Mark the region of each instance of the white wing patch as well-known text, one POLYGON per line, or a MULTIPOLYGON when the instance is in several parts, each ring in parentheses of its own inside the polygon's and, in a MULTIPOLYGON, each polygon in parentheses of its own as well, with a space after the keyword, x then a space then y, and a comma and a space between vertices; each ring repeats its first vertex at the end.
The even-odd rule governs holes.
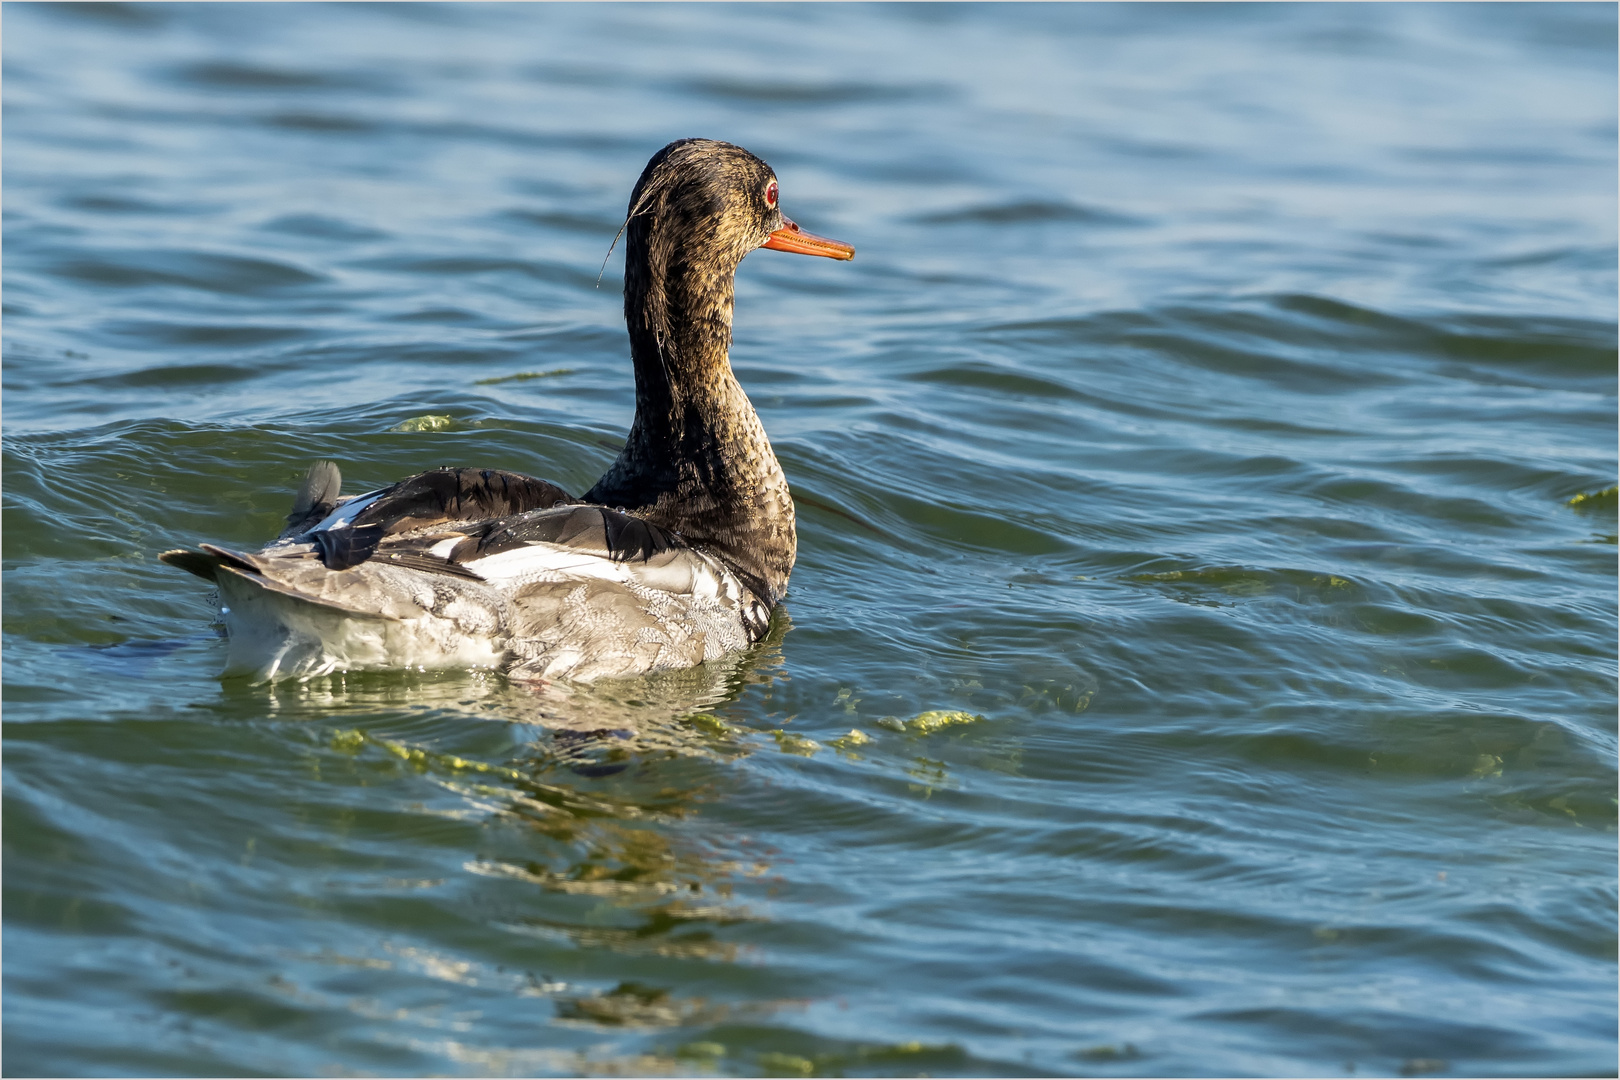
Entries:
POLYGON ((309 531, 332 531, 348 526, 359 513, 375 502, 390 489, 385 488, 359 495, 343 502, 326 517, 309 531))
MULTIPOLYGON (((587 579, 607 581, 686 596, 702 602, 736 605, 744 590, 736 576, 707 554, 690 548, 663 552, 646 560, 619 561, 557 545, 537 542, 466 562, 465 566, 496 586, 514 584, 527 579, 587 579)), ((447 541, 435 546, 435 553, 446 547, 447 541)))
POLYGON ((592 578, 627 583, 631 578, 626 565, 601 556, 583 554, 579 551, 544 543, 533 543, 469 561, 463 564, 492 583, 502 583, 540 575, 554 574, 570 577, 592 578))

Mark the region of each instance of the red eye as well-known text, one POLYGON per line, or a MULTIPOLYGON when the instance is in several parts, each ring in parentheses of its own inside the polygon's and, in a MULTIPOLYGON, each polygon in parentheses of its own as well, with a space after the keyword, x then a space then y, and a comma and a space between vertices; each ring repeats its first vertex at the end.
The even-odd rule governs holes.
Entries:
POLYGON ((773 180, 768 185, 765 191, 765 200, 769 208, 775 208, 778 200, 778 186, 777 182, 773 180))

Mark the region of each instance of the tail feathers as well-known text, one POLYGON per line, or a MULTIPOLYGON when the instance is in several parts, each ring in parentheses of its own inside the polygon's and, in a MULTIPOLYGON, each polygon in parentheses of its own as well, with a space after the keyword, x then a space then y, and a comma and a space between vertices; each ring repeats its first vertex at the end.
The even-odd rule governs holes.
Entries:
POLYGON ((158 557, 161 562, 184 570, 206 580, 217 583, 217 574, 220 564, 219 560, 213 556, 205 553, 188 549, 176 549, 161 553, 158 557))
POLYGON ((317 461, 310 466, 296 495, 292 509, 286 519, 287 527, 282 536, 286 537, 302 533, 326 517, 337 506, 342 483, 341 472, 334 462, 322 459, 317 461))
MULTIPOLYGON (((340 470, 334 462, 322 459, 310 465, 296 494, 292 509, 286 518, 287 526, 279 539, 287 539, 303 533, 329 515, 339 502, 342 482, 340 470)), ((203 550, 175 549, 159 554, 159 560, 217 584, 219 567, 225 565, 257 573, 257 568, 246 558, 210 545, 202 545, 203 550)))
POLYGON ((200 550, 176 549, 160 553, 159 560, 164 563, 179 568, 210 581, 218 582, 220 570, 227 569, 255 574, 261 572, 251 556, 246 556, 209 544, 202 544, 200 550))
POLYGON ((361 619, 388 620, 392 617, 379 612, 352 607, 315 595, 284 582, 232 566, 225 565, 218 568, 219 575, 245 582, 264 591, 278 594, 304 604, 338 613, 348 618, 361 619))
POLYGON ((164 552, 159 555, 159 561, 179 568, 210 581, 217 582, 220 569, 229 569, 251 573, 259 573, 260 569, 251 556, 246 556, 209 544, 202 544, 200 552, 189 549, 177 549, 164 552))
MULTIPOLYGON (((159 560, 222 586, 228 577, 233 583, 247 583, 260 589, 351 617, 369 619, 400 617, 398 612, 386 612, 319 594, 325 572, 318 564, 302 560, 270 559, 255 555, 238 553, 210 544, 202 544, 200 550, 178 549, 160 553, 159 560)), ((371 598, 364 589, 358 589, 353 599, 363 601, 371 598)))
POLYGON ((235 552, 204 543, 201 551, 217 560, 217 579, 223 588, 228 581, 235 593, 243 583, 352 618, 394 620, 421 618, 424 612, 419 577, 404 568, 368 563, 349 571, 335 573, 327 569, 313 551, 294 556, 235 552))
MULTIPOLYGON (((385 558, 361 564, 351 572, 333 573, 324 566, 316 549, 269 554, 236 552, 211 544, 201 544, 200 550, 178 549, 160 553, 159 560, 221 586, 231 585, 236 593, 246 584, 335 612, 362 619, 413 619, 423 615, 422 573, 432 574, 448 587, 462 589, 486 583, 482 575, 425 552, 391 552, 385 558)), ((429 586, 434 596, 443 589, 439 586, 429 586)))

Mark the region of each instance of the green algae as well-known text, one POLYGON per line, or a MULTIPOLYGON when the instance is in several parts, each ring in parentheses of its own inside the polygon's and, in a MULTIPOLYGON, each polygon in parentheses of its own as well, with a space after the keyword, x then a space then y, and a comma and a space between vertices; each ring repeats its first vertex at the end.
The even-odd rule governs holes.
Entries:
POLYGON ((517 800, 530 809, 547 813, 557 812, 578 817, 613 817, 621 819, 636 819, 659 816, 657 811, 621 800, 605 801, 573 788, 545 783, 520 770, 447 753, 427 750, 376 734, 350 729, 336 732, 329 742, 334 749, 347 754, 357 754, 367 745, 375 746, 401 761, 415 772, 427 774, 473 775, 502 783, 473 783, 471 789, 481 795, 517 800))
POLYGON ((349 754, 356 754, 362 749, 366 741, 365 735, 357 730, 347 729, 334 732, 329 741, 330 746, 337 751, 349 754))
POLYGON ((1293 594, 1295 600, 1310 592, 1348 590, 1354 587, 1354 581, 1334 574, 1288 569, 1273 570, 1234 566, 1130 574, 1126 580, 1150 584, 1212 587, 1230 596, 1242 598, 1274 594, 1293 594))
POLYGON ((864 756, 854 751, 856 747, 867 745, 873 741, 871 737, 858 729, 852 729, 845 735, 830 741, 829 745, 833 747, 841 757, 857 761, 864 760, 864 756))
POLYGON ((758 1056, 757 1063, 762 1073, 773 1076, 812 1076, 816 1070, 815 1063, 808 1059, 797 1055, 775 1052, 768 1052, 758 1056))
POLYGON ((914 734, 928 734, 947 727, 970 724, 983 721, 986 717, 957 710, 930 710, 919 714, 906 724, 907 732, 914 734))
POLYGON ((707 1041, 697 1041, 680 1046, 675 1052, 675 1057, 685 1059, 693 1059, 701 1061, 711 1061, 726 1055, 727 1049, 725 1045, 717 1042, 707 1041))
MULTIPOLYGON (((898 1075, 926 1075, 951 1070, 960 1066, 967 1057, 962 1049, 954 1044, 931 1044, 918 1041, 908 1041, 889 1044, 855 1045, 832 1051, 799 1053, 779 1050, 759 1052, 754 1059, 753 1073, 773 1076, 862 1075, 874 1067, 880 1070, 876 1075, 887 1075, 898 1069, 898 1075)), ((718 1064, 718 1055, 686 1053, 684 1047, 675 1054, 713 1068, 718 1064)), ((693 1043, 689 1047, 714 1046, 724 1050, 719 1044, 693 1043)))
POLYGON ((732 729, 724 720, 709 713, 694 713, 683 718, 686 723, 704 732, 714 735, 725 735, 730 733, 732 729))
POLYGON ((891 716, 882 717, 873 722, 876 726, 911 735, 927 735, 947 727, 970 724, 986 720, 984 716, 959 710, 928 710, 918 714, 908 721, 891 716))
POLYGON ((866 745, 872 742, 872 738, 858 729, 852 729, 845 735, 830 741, 830 745, 841 750, 850 750, 857 746, 866 745))
POLYGON ((1140 1056, 1140 1052, 1132 1043, 1126 1042, 1119 1045, 1108 1044, 1090 1047, 1076 1052, 1073 1056, 1080 1060, 1095 1062, 1113 1062, 1131 1060, 1140 1056))
POLYGON ((433 432, 446 431, 454 426, 455 421, 453 417, 443 414, 424 414, 404 421, 389 429, 391 432, 400 433, 433 432))
POLYGON ((523 381, 562 376, 572 374, 574 369, 566 368, 559 368, 546 371, 537 371, 517 373, 509 375, 474 380, 474 385, 493 385, 511 382, 523 381))
POLYGON ((778 747, 782 752, 795 755, 808 757, 812 756, 821 749, 821 745, 811 739, 778 729, 771 732, 777 743, 778 747))
POLYGON ((1620 501, 1620 484, 1603 490, 1592 492, 1578 493, 1566 501, 1566 505, 1578 509, 1591 509, 1614 508, 1620 501))

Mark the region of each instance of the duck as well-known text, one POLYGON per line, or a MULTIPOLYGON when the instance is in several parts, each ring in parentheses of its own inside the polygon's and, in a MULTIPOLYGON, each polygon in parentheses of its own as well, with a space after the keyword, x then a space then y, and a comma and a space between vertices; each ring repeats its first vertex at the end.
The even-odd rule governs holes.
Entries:
POLYGON ((323 459, 309 466, 280 536, 256 553, 210 544, 162 552, 160 560, 215 584, 228 643, 226 674, 249 674, 263 682, 369 669, 490 668, 517 680, 590 682, 692 667, 748 648, 765 636, 796 561, 795 501, 763 425, 730 366, 735 273, 745 255, 759 248, 846 261, 854 257, 852 245, 806 232, 782 213, 777 175, 766 162, 736 144, 682 138, 653 154, 634 187, 620 233, 625 239, 624 309, 635 383, 636 412, 623 448, 598 481, 578 499, 554 483, 501 468, 436 467, 375 491, 344 497, 339 466, 323 459))

